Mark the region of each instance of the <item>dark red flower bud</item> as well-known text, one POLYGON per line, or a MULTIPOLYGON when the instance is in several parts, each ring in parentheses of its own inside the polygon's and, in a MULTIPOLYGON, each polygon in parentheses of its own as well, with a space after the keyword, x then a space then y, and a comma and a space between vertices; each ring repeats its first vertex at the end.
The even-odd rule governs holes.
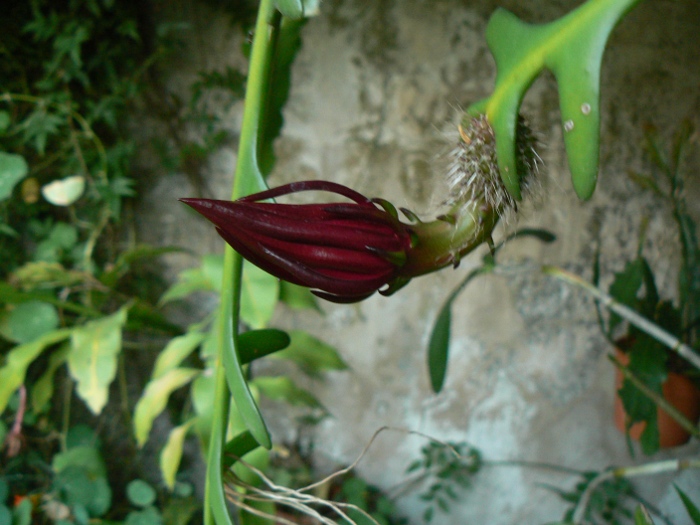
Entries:
MULTIPOLYGON (((461 139, 453 152, 448 174, 451 190, 448 200, 449 210, 432 221, 423 222, 409 210, 401 209, 411 224, 401 222, 393 205, 382 199, 370 199, 351 189, 336 183, 320 181, 308 181, 293 183, 245 197, 233 202, 203 199, 180 199, 213 222, 221 236, 246 259, 278 278, 310 288, 316 295, 334 302, 355 302, 368 297, 376 291, 386 295, 394 292, 414 277, 459 264, 461 258, 485 242, 491 242, 491 234, 501 216, 516 205, 501 180, 497 162, 494 133, 485 115, 473 117, 466 115, 459 129, 461 139), (326 191, 345 197, 354 202, 298 205, 259 202, 302 191, 326 191)), ((518 161, 521 183, 526 187, 537 172, 540 160, 535 150, 536 141, 522 119, 518 121, 518 161)))
POLYGON ((212 222, 223 239, 246 259, 269 273, 292 283, 308 287, 318 296, 336 302, 354 302, 364 299, 386 285, 385 293, 408 281, 398 276, 411 246, 412 237, 408 226, 400 222, 391 210, 342 185, 321 181, 305 181, 286 185, 242 198, 234 202, 208 199, 180 199, 212 222), (345 197, 355 202, 320 204, 281 204, 261 201, 297 192, 313 190, 328 191, 345 197))

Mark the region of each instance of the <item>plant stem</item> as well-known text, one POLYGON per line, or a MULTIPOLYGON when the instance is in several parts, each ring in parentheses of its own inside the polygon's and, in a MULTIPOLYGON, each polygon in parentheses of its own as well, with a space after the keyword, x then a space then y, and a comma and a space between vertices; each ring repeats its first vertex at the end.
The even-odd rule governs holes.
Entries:
MULTIPOLYGON (((240 303, 242 258, 227 245, 224 258, 224 273, 218 319, 215 325, 218 353, 215 365, 216 379, 214 410, 207 462, 207 474, 205 490, 204 521, 205 525, 232 523, 226 507, 223 483, 223 451, 226 441, 230 401, 232 394, 243 418, 249 428, 258 442, 270 440, 247 386, 237 354, 237 345, 240 303)), ((231 200, 236 199, 265 187, 258 165, 257 156, 261 114, 265 106, 265 97, 271 60, 271 21, 275 12, 273 0, 262 0, 259 6, 247 83, 243 119, 231 200)))
POLYGON ((654 323, 613 298, 595 286, 578 276, 558 267, 549 265, 541 265, 542 273, 553 276, 560 280, 577 286, 597 299, 604 307, 617 314, 667 347, 678 354, 700 370, 700 356, 692 349, 677 338, 654 323))
POLYGON ((592 495, 599 485, 606 481, 613 479, 651 475, 666 472, 680 471, 691 468, 700 468, 700 459, 688 459, 684 460, 676 459, 649 463, 642 465, 630 467, 623 467, 613 468, 600 473, 589 483, 581 497, 575 510, 572 520, 574 525, 581 525, 585 516, 585 512, 592 495))

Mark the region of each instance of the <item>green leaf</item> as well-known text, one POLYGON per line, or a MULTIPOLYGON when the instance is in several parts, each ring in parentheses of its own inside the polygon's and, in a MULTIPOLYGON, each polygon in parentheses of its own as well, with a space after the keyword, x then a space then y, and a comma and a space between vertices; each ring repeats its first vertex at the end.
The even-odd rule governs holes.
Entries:
POLYGON ((48 113, 44 107, 40 107, 22 122, 23 134, 23 140, 27 143, 33 142, 33 146, 39 155, 44 156, 47 139, 52 135, 57 134, 64 121, 63 117, 50 113, 48 113))
POLYGON ((694 525, 700 525, 700 510, 692 501, 678 486, 674 485, 675 488, 682 501, 685 508, 694 525))
POLYGON ((548 230, 544 229, 536 228, 523 228, 518 230, 514 233, 508 236, 508 240, 525 237, 533 237, 545 243, 551 243, 556 241, 556 235, 552 232, 548 230))
POLYGON ((435 393, 439 393, 443 386, 446 374, 449 352, 449 348, 451 325, 451 311, 452 303, 451 301, 444 304, 436 320, 432 330, 428 347, 428 366, 432 388, 435 393))
POLYGON ((6 132, 11 122, 10 115, 7 111, 0 111, 0 133, 2 133, 6 132))
POLYGON ((11 309, 8 314, 0 317, 0 333, 8 340, 18 343, 26 343, 38 338, 45 334, 55 330, 59 324, 59 317, 56 308, 51 304, 39 301, 29 301, 20 304, 11 309))
POLYGON ((31 525, 33 509, 32 501, 28 498, 24 498, 19 504, 14 507, 14 514, 13 525, 31 525))
POLYGON ((98 450, 101 446, 101 442, 94 429, 85 424, 77 424, 70 428, 65 438, 65 445, 68 449, 80 446, 89 446, 98 450))
POLYGON ((279 280, 256 266, 245 262, 243 266, 241 293, 241 319, 249 326, 254 329, 264 328, 269 322, 274 312, 279 293, 279 280))
MULTIPOLYGON (((195 515, 201 510, 201 506, 196 499, 190 495, 184 496, 176 494, 177 497, 169 498, 163 509, 162 516, 164 525, 187 525, 191 523, 195 515)), ((175 484, 175 492, 177 493, 179 487, 187 487, 188 485, 181 483, 175 484)))
POLYGON ((203 257, 201 269, 203 274, 214 290, 219 291, 220 293, 223 278, 224 268, 224 257, 220 254, 208 254, 203 257))
POLYGON ((0 525, 12 525, 13 521, 12 518, 12 514, 8 507, 4 504, 0 504, 0 525))
POLYGON ((338 353, 335 348, 303 331, 297 330, 291 330, 289 334, 291 341, 289 347, 268 357, 275 359, 280 359, 292 361, 301 367, 304 372, 312 376, 316 376, 323 371, 334 370, 344 370, 348 368, 346 364, 338 353))
POLYGON ((102 477, 106 477, 106 468, 103 460, 99 452, 95 447, 87 445, 80 445, 71 448, 63 452, 57 453, 52 460, 52 468, 55 472, 59 473, 70 467, 77 467, 84 471, 92 478, 102 477))
POLYGON ((163 525, 163 521, 158 509, 152 506, 150 506, 138 511, 133 511, 128 514, 126 519, 123 525, 163 525))
POLYGON ((166 487, 172 491, 175 486, 177 473, 182 456, 185 439, 190 429, 195 422, 194 418, 187 422, 172 429, 169 434, 166 443, 161 452, 159 460, 159 465, 166 487))
POLYGON ((104 272, 100 277, 100 281, 107 286, 111 287, 115 286, 118 280, 130 270, 132 263, 147 259, 152 259, 166 254, 186 251, 184 249, 173 246, 156 247, 145 244, 139 244, 120 253, 112 268, 104 272))
POLYGON ((7 479, 4 477, 0 477, 0 503, 6 503, 9 496, 9 485, 7 479))
POLYGON ((37 247, 33 256, 34 260, 48 262, 57 262, 61 260, 64 254, 73 248, 78 240, 78 235, 76 227, 64 222, 58 222, 52 228, 47 238, 40 242, 37 247))
POLYGON ((74 328, 71 334, 71 350, 68 357, 68 365, 70 373, 77 384, 77 392, 94 414, 99 414, 107 402, 109 386, 115 377, 118 355, 121 349, 121 342, 122 328, 126 322, 129 305, 126 305, 112 315, 101 319, 89 322, 82 326, 74 328))
POLYGON ((211 400, 214 399, 215 391, 215 373, 213 368, 206 368, 199 376, 194 379, 190 388, 190 392, 194 411, 197 415, 195 422, 195 431, 206 450, 206 445, 209 441, 213 417, 213 404, 211 400))
POLYGON ((270 462, 270 455, 269 451, 261 447, 256 447, 244 456, 245 465, 241 462, 237 462, 231 467, 235 475, 245 483, 255 486, 260 485, 260 475, 247 466, 249 465, 255 468, 259 471, 264 472, 268 469, 270 462))
POLYGON ((643 505, 638 505, 634 512, 634 525, 655 525, 648 511, 643 505))
POLYGON ((151 377, 154 380, 159 378, 169 371, 179 366, 206 338, 207 334, 197 331, 193 331, 174 338, 169 341, 165 348, 161 351, 156 359, 151 377))
POLYGON ((101 315, 99 311, 87 307, 80 304, 57 300, 54 295, 38 291, 46 289, 76 286, 86 281, 86 273, 73 270, 67 270, 61 265, 55 262, 28 262, 14 271, 12 276, 18 287, 30 291, 24 292, 18 291, 13 287, 5 283, 0 283, 0 301, 11 303, 25 302, 29 300, 39 300, 57 305, 65 309, 90 317, 96 317, 101 315))
POLYGON ((4 411, 12 394, 23 384, 28 366, 38 357, 45 348, 66 339, 70 336, 72 331, 68 329, 60 329, 46 334, 30 342, 18 346, 14 348, 6 355, 5 364, 0 370, 0 414, 4 411))
MULTIPOLYGON (((620 272, 616 273, 612 284, 609 289, 610 295, 618 302, 634 309, 637 305, 637 295, 641 287, 644 280, 644 261, 641 257, 627 263, 624 269, 620 272)), ((608 332, 612 333, 622 320, 620 316, 611 312, 608 332)), ((643 314, 646 312, 639 312, 643 314)))
POLYGON ((250 507, 255 509, 265 516, 270 516, 270 518, 265 517, 245 511, 241 511, 240 515, 241 525, 270 525, 274 522, 272 520, 276 513, 276 507, 274 503, 269 501, 256 501, 254 500, 249 503, 250 507))
POLYGON ((146 507, 153 504, 156 499, 156 492, 150 484, 141 479, 131 480, 126 489, 129 501, 134 505, 140 507, 146 507))
POLYGON ((178 275, 177 282, 170 287, 161 298, 159 302, 161 306, 166 303, 173 300, 181 299, 195 292, 206 291, 220 291, 223 274, 223 256, 216 254, 208 254, 203 257, 200 267, 185 270, 178 275))
POLYGON ((290 342, 290 337, 286 332, 275 329, 264 329, 260 330, 252 330, 239 335, 239 347, 238 351, 241 364, 247 364, 257 359, 280 351, 289 346, 290 342))
POLYGON ((268 376, 255 377, 251 382, 262 394, 271 399, 278 401, 283 401, 295 406, 304 406, 312 408, 320 408, 322 406, 315 396, 306 390, 299 387, 287 376, 270 377, 268 376))
POLYGON ((505 9, 499 9, 492 15, 486 30, 486 38, 497 65, 496 85, 491 96, 468 109, 471 114, 486 113, 495 133, 499 169, 505 185, 513 196, 520 198, 520 175, 517 171, 515 130, 518 111, 525 93, 542 70, 549 69, 557 79, 565 143, 574 188, 580 199, 588 199, 594 191, 597 179, 599 154, 600 88, 599 84, 602 55, 609 35, 616 24, 639 0, 590 0, 558 20, 542 25, 526 24, 505 9))
POLYGON ((224 468, 230 468, 239 458, 243 458, 247 454, 260 446, 249 431, 247 430, 238 434, 228 442, 226 443, 224 452, 226 459, 224 464, 224 468))
POLYGON ((17 238, 19 237, 19 233, 14 229, 8 225, 6 224, 0 223, 0 234, 13 238, 17 238))
POLYGON ((492 272, 494 267, 493 263, 485 262, 483 265, 472 270, 450 294, 441 308, 432 331, 429 343, 427 359, 432 388, 435 393, 439 392, 443 385, 448 363, 450 330, 451 328, 451 311, 452 305, 459 295, 473 279, 480 275, 492 272))
POLYGON ((38 414, 42 413, 53 396, 54 388, 53 381, 56 370, 66 362, 70 348, 70 344, 63 344, 59 349, 53 352, 49 358, 49 362, 44 372, 35 382, 32 387, 31 394, 32 409, 34 413, 38 414))
POLYGON ((12 154, 0 151, 0 202, 10 198, 15 187, 21 180, 25 178, 28 172, 28 167, 25 159, 21 156, 16 154, 12 154))
MULTIPOLYGON (((668 355, 663 345, 647 334, 640 331, 634 331, 634 344, 628 349, 629 360, 628 369, 649 388, 658 394, 662 396, 662 386, 667 374, 667 365, 668 355)), ((644 420, 646 426, 640 438, 640 442, 643 452, 648 455, 653 454, 659 449, 659 431, 657 417, 658 412, 656 404, 633 384, 626 379, 618 393, 631 423, 644 420)))
POLYGON ((154 420, 165 408, 172 392, 185 385, 201 372, 197 369, 175 368, 169 370, 157 378, 150 381, 146 386, 143 394, 137 403, 134 412, 134 431, 138 446, 142 447, 147 441, 154 420))

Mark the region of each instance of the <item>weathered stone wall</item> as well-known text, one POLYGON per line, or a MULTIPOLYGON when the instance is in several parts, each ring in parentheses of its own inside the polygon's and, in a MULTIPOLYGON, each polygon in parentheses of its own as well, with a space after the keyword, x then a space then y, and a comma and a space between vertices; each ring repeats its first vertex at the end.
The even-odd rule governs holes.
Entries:
MULTIPOLYGON (((378 427, 388 425, 418 431, 442 440, 467 441, 480 449, 487 460, 516 459, 554 463, 584 470, 632 462, 623 437, 612 427, 613 369, 605 357, 608 349, 598 327, 593 303, 578 290, 527 270, 483 277, 469 285, 455 305, 449 370, 444 390, 437 397, 430 390, 425 359, 429 330, 441 304, 453 287, 480 261, 483 250, 464 259, 460 268, 417 279, 394 297, 375 296, 357 306, 322 304, 322 313, 292 312, 281 306, 274 322, 280 327, 304 329, 337 347, 351 369, 311 381, 291 370, 333 414, 310 432, 319 467, 354 461, 378 427)), ((500 4, 531 23, 549 21, 581 3, 561 0, 542 2, 380 0, 373 2, 329 0, 303 30, 304 45, 294 66, 291 95, 285 111, 285 128, 277 146, 279 160, 270 185, 305 179, 330 179, 429 216, 440 198, 441 156, 449 148, 460 109, 490 93, 496 70, 483 38, 489 14, 500 4)), ((700 94, 700 4, 693 0, 659 1, 644 2, 620 23, 607 49, 603 66, 601 171, 598 189, 590 202, 578 202, 571 187, 563 149, 556 86, 552 76, 540 77, 526 97, 524 109, 541 135, 545 168, 539 194, 505 230, 521 226, 546 227, 559 237, 551 246, 530 239, 509 243, 499 257, 511 266, 526 260, 558 264, 590 279, 595 250, 600 245, 604 284, 634 255, 642 217, 650 221, 645 251, 659 275, 661 292, 674 295, 678 248, 670 211, 657 199, 630 182, 627 171, 651 169, 643 153, 643 124, 653 122, 669 137, 684 117, 699 124, 700 94)), ((530 468, 490 467, 481 472, 449 517, 436 523, 523 524, 556 520, 564 505, 538 482, 569 488, 572 477, 530 468)), ((184 176, 171 175, 149 191, 143 210, 146 240, 185 245, 204 253, 220 250, 220 239, 205 223, 194 223, 174 199, 192 193, 184 176)), ((203 8, 184 4, 173 8, 192 10, 193 37, 168 82, 185 84, 204 65, 242 64, 237 33, 203 8)), ((360 465, 363 476, 386 489, 403 480, 404 471, 426 441, 419 436, 389 431, 379 438, 360 465)), ((204 174, 213 197, 228 198, 235 157, 234 143, 220 152, 204 174)), ((265 404, 265 414, 278 440, 294 441, 299 432, 283 409, 265 404)), ((644 481, 644 488, 656 500, 667 491, 669 478, 644 481)), ((410 494, 399 502, 406 515, 421 516, 422 502, 410 494)), ((688 201, 697 217, 700 185, 693 174, 688 201)), ((676 478, 682 485, 700 487, 697 473, 676 478)), ((687 169, 694 174, 700 169, 700 156, 690 157, 687 169)), ((189 261, 173 256, 172 274, 189 261)), ((230 117, 232 130, 240 124, 239 106, 230 117)), ((679 451, 683 454, 698 453, 697 443, 679 451)))

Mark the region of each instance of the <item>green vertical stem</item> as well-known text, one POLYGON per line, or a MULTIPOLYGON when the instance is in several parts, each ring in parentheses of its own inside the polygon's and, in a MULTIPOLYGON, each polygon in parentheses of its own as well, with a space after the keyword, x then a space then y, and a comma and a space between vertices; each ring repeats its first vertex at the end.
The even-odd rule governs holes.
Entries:
POLYGON ((219 360, 216 367, 215 406, 207 460, 207 472, 205 486, 204 525, 233 525, 228 512, 224 490, 222 465, 230 405, 230 397, 226 382, 224 368, 219 360))
MULTIPOLYGON (((223 453, 226 442, 231 395, 245 423, 256 442, 268 448, 272 445, 269 434, 248 386, 237 351, 242 265, 242 258, 227 245, 225 249, 222 291, 216 338, 217 342, 216 379, 213 422, 208 453, 204 519, 205 525, 228 525, 232 523, 227 509, 223 481, 223 453)), ((266 188, 258 163, 258 141, 262 115, 265 109, 275 27, 271 25, 273 18, 279 23, 272 0, 261 0, 258 13, 248 75, 242 126, 231 200, 235 200, 243 196, 266 188)))

